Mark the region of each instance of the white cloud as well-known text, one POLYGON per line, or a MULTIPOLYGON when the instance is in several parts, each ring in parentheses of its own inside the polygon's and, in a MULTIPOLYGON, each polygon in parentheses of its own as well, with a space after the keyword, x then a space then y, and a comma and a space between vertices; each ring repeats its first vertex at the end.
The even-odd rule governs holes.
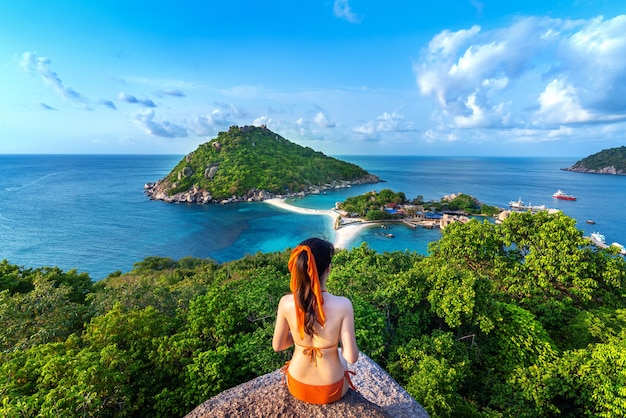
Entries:
POLYGON ((190 130, 192 130, 197 136, 206 136, 214 134, 221 128, 227 127, 238 124, 238 120, 249 118, 249 114, 236 106, 231 104, 218 103, 216 108, 208 114, 195 116, 192 119, 190 130))
POLYGON ((407 132, 415 130, 413 123, 409 121, 406 121, 404 116, 395 112, 384 112, 375 119, 353 127, 352 131, 371 139, 378 138, 381 133, 407 132))
POLYGON ((348 0, 335 0, 333 7, 333 12, 336 17, 344 19, 351 23, 360 23, 361 19, 357 14, 353 13, 350 7, 348 0))
POLYGON ((320 111, 319 110, 314 117, 314 121, 318 126, 326 128, 333 128, 337 125, 334 122, 330 121, 328 117, 324 112, 320 111))
POLYGON ((258 127, 259 126, 266 125, 266 126, 272 123, 272 119, 270 117, 266 116, 260 116, 253 121, 253 125, 258 127))
POLYGON ((592 119, 590 113, 581 107, 579 97, 578 99, 576 88, 563 80, 557 79, 553 79, 546 87, 539 97, 540 108, 537 112, 541 119, 550 124, 562 124, 588 122, 592 119))
POLYGON ((444 31, 434 37, 413 67, 420 93, 435 100, 438 107, 433 117, 440 120, 448 128, 487 128, 552 129, 559 125, 612 123, 626 119, 626 15, 607 20, 600 17, 589 21, 528 17, 519 19, 508 26, 495 30, 483 31, 477 26, 456 32, 444 31))
POLYGON ((164 137, 187 137, 187 129, 182 126, 174 124, 166 120, 161 120, 159 121, 155 120, 155 115, 154 110, 149 109, 137 115, 136 116, 134 122, 143 129, 145 133, 155 136, 164 137))
POLYGON ((79 93, 73 89, 65 85, 56 72, 52 71, 50 67, 51 61, 47 58, 38 56, 37 52, 24 52, 19 65, 23 70, 29 74, 37 73, 45 83, 47 85, 56 93, 65 99, 79 104, 82 109, 91 110, 87 100, 79 93))

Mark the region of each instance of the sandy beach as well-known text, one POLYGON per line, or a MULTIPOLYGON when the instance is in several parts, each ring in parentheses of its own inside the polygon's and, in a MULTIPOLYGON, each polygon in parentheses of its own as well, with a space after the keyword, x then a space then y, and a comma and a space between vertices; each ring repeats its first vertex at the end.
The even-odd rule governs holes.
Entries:
MULTIPOLYGON (((355 219, 355 222, 342 225, 339 229, 335 230, 335 238, 333 244, 336 248, 348 248, 348 246, 362 229, 373 226, 375 224, 362 222, 355 219)), ((289 211, 296 212, 300 214, 329 216, 334 223, 339 215, 335 210, 324 210, 303 208, 288 204, 284 199, 276 198, 264 200, 265 202, 289 211)))

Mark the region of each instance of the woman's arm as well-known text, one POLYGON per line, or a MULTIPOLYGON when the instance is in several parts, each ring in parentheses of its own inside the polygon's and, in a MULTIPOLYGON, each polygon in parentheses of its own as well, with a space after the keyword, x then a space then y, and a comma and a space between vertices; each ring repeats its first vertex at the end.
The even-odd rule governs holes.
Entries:
POLYGON ((284 309, 284 298, 281 298, 278 308, 277 315, 273 337, 272 346, 275 351, 280 351, 284 350, 288 348, 294 344, 293 338, 290 331, 288 322, 286 318, 283 313, 284 309))
POLYGON ((350 300, 346 299, 346 307, 341 327, 341 336, 340 334, 342 349, 342 355, 348 363, 355 363, 358 359, 359 351, 357 345, 355 336, 354 315, 352 304, 350 300))

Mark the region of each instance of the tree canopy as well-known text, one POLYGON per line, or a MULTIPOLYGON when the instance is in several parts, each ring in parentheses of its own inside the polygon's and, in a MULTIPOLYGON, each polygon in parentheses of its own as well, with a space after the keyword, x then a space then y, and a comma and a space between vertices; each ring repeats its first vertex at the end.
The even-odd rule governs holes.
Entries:
MULTIPOLYGON (((410 251, 379 253, 365 245, 335 254, 328 290, 353 300, 358 347, 387 370, 434 417, 536 417, 625 416, 626 408, 626 262, 613 251, 592 247, 569 216, 544 213, 515 213, 498 225, 474 220, 448 225, 440 240, 431 244, 427 257, 410 251)), ((0 265, 0 416, 33 416, 165 417, 182 416, 202 402, 228 388, 279 368, 290 356, 290 352, 276 353, 270 347, 278 299, 289 291, 288 250, 256 255, 225 263, 188 258, 177 260, 152 257, 137 263, 129 273, 115 273, 95 284, 83 275, 51 268, 27 269, 3 261, 0 265)))

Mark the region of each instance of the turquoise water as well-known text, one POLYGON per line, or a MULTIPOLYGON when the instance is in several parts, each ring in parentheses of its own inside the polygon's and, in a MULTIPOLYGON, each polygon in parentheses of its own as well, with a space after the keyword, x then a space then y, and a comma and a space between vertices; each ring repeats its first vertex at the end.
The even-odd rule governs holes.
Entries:
MULTIPOLYGON (((148 256, 211 258, 221 262, 239 258, 249 253, 283 250, 310 236, 334 239, 330 217, 305 215, 285 211, 264 203, 201 206, 193 204, 169 204, 149 200, 144 194, 142 185, 165 176, 182 157, 169 155, 0 155, 0 258, 25 267, 54 266, 88 272, 93 279, 99 280, 116 270, 129 271, 134 263, 148 256)), ((338 156, 343 159, 357 164, 387 181, 374 185, 364 185, 297 199, 291 203, 304 207, 327 209, 349 196, 386 188, 404 192, 409 199, 421 195, 427 200, 438 200, 445 195, 460 192, 471 194, 488 204, 506 207, 509 201, 521 198, 527 203, 557 208, 578 220, 578 226, 586 233, 598 231, 604 234, 608 242, 617 241, 626 244, 626 215, 622 207, 626 199, 626 176, 604 176, 565 172, 559 169, 575 163, 571 159, 535 158, 370 157, 338 156), (576 202, 559 201, 550 196, 558 188, 579 198, 576 202), (596 225, 585 224, 586 219, 595 219, 596 225)), ((392 239, 381 236, 379 227, 367 229, 352 242, 353 246, 365 241, 377 251, 412 249, 426 255, 428 243, 440 237, 440 231, 391 225, 392 239)))

